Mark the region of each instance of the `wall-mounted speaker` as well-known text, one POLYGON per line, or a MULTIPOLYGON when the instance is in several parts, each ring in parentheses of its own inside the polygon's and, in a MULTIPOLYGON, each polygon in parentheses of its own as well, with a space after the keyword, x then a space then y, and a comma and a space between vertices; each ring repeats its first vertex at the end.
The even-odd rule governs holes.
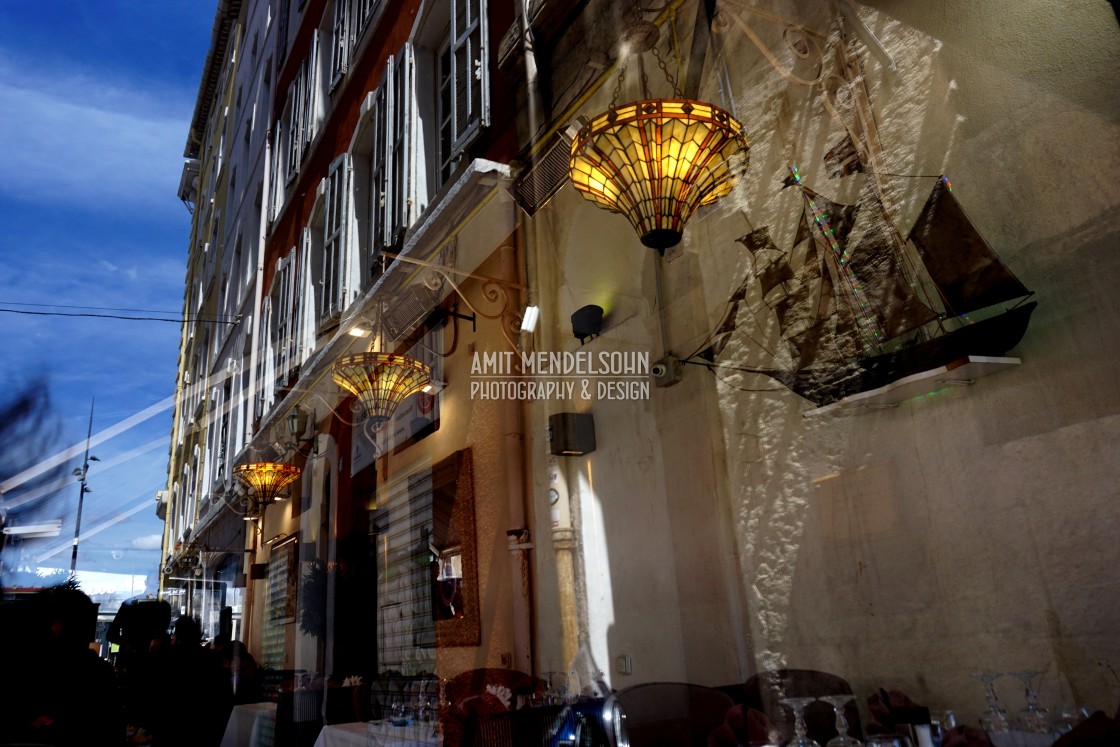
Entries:
POLYGON ((549 416, 549 429, 550 451, 553 455, 573 456, 582 455, 592 452, 596 449, 596 444, 593 415, 589 413, 557 413, 549 416))

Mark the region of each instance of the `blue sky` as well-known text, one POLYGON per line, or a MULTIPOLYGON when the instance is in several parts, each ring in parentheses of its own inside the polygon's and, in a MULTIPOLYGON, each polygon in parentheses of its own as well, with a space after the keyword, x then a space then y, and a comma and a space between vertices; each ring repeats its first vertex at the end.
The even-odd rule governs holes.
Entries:
MULTIPOLYGON (((0 397, 37 376, 45 376, 62 430, 59 448, 84 444, 92 398, 94 405, 93 432, 114 434, 91 450, 101 461, 91 465, 79 547, 79 569, 147 574, 158 566, 161 525, 154 512, 154 496, 165 484, 180 329, 177 323, 41 313, 179 317, 191 217, 177 196, 184 147, 212 28, 215 4, 207 0, 98 0, 0 0, 0 183, 0 397), (145 410, 153 415, 129 426, 129 419, 145 410)), ((23 520, 63 518, 61 537, 23 548, 43 567, 68 567, 79 488, 72 477, 55 498, 23 502, 23 520)), ((18 503, 17 487, 0 499, 18 503)))

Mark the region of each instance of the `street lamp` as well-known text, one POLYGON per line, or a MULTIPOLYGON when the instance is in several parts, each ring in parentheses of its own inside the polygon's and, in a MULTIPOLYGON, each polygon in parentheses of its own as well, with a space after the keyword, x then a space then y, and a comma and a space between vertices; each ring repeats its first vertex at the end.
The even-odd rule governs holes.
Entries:
POLYGON ((87 482, 87 476, 90 461, 100 461, 98 457, 90 455, 89 451, 92 432, 93 411, 94 403, 91 398, 91 406, 86 445, 82 468, 74 470, 73 474, 79 481, 80 489, 72 551, 70 571, 71 579, 75 579, 81 521, 85 493, 91 492, 87 482))

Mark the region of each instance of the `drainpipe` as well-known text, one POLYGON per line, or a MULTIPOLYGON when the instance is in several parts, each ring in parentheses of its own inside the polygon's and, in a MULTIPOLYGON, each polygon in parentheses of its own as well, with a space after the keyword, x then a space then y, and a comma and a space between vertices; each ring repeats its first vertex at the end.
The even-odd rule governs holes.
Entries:
MULTIPOLYGON (((251 443, 254 435, 252 431, 257 405, 257 372, 259 357, 259 335, 260 317, 263 295, 263 285, 265 250, 269 215, 272 154, 272 132, 269 128, 265 134, 265 144, 262 186, 262 200, 257 241, 256 270, 252 316, 249 365, 250 369, 248 397, 250 404, 245 436, 246 444, 251 443)), ((245 598, 242 617, 244 643, 250 651, 251 634, 256 628, 251 623, 253 618, 254 588, 255 581, 248 579, 251 569, 248 565, 243 569, 247 577, 245 598)), ((249 564, 256 562, 257 548, 257 537, 253 537, 252 551, 249 556, 249 564)))
POLYGON ((261 310, 263 298, 263 286, 265 251, 267 234, 270 197, 269 191, 271 175, 272 147, 272 132, 270 128, 266 133, 265 152, 263 168, 262 191, 262 201, 258 232, 254 295, 252 314, 253 322, 250 331, 250 359, 249 396, 251 405, 245 435, 246 442, 251 442, 254 436, 253 429, 257 405, 257 370, 259 359, 259 332, 261 310))
MULTIPOLYGON (((523 405, 518 400, 508 399, 502 403, 502 421, 505 427, 503 443, 504 470, 509 507, 509 528, 507 532, 508 548, 511 554, 513 594, 513 628, 514 648, 511 668, 528 673, 532 673, 532 611, 530 599, 531 579, 530 553, 533 548, 530 531, 526 521, 525 500, 525 462, 526 458, 523 405)), ((524 284, 518 268, 516 245, 508 242, 499 248, 501 277, 509 282, 524 284)))
POLYGON ((550 523, 552 544, 555 556, 561 629, 561 659, 565 667, 574 660, 579 648, 579 618, 577 606, 575 559, 577 548, 577 535, 572 522, 572 515, 566 465, 560 463, 556 456, 550 454, 547 461, 549 481, 550 523))

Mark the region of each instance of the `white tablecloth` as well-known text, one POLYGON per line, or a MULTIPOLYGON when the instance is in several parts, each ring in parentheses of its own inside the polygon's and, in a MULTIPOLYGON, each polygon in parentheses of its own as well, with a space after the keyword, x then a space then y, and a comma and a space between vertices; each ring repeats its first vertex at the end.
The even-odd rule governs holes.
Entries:
POLYGON ((277 707, 275 703, 266 702, 238 705, 233 708, 220 747, 273 747, 277 707))
POLYGON ((408 726, 393 726, 387 721, 373 721, 327 725, 323 727, 313 747, 438 747, 442 744, 438 736, 433 735, 434 724, 412 724, 408 726))

